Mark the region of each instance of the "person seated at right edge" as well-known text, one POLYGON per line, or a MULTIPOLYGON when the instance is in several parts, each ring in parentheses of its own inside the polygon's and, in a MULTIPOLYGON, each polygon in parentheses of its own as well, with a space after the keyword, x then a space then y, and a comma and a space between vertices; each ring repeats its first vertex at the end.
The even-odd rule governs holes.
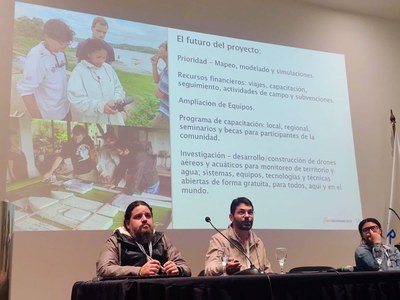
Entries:
POLYGON ((228 228, 222 231, 223 236, 219 233, 214 234, 210 241, 208 250, 205 259, 205 265, 204 276, 217 276, 223 274, 223 270, 219 250, 221 248, 227 249, 228 255, 228 260, 226 266, 226 272, 229 276, 242 270, 250 268, 252 262, 258 270, 262 272, 272 272, 271 265, 266 255, 266 251, 262 240, 253 232, 252 228, 254 217, 254 208, 252 203, 248 198, 240 197, 233 200, 230 206, 230 211, 229 218, 231 222, 228 228), (244 252, 250 258, 251 262, 248 260, 242 252, 244 252), (237 248, 242 249, 241 253, 237 248), (236 245, 235 248, 232 244, 236 245), (225 237, 229 239, 228 241, 225 237))
POLYGON ((389 270, 400 270, 400 253, 398 249, 391 245, 384 245, 382 242, 382 230, 380 222, 374 218, 366 218, 360 222, 358 228, 361 238, 361 242, 355 251, 355 259, 357 271, 368 271, 389 270), (383 249, 384 256, 380 268, 374 256, 374 249, 383 249))

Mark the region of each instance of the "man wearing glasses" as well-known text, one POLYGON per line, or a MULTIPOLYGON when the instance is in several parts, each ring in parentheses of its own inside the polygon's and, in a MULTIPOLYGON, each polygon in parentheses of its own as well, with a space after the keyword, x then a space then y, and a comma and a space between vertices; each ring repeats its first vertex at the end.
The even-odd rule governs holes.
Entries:
POLYGON ((212 236, 206 256, 205 261, 205 276, 212 276, 220 275, 225 271, 228 276, 240 271, 254 267, 261 272, 272 272, 270 263, 267 258, 265 248, 261 239, 252 231, 252 227, 254 218, 254 208, 252 203, 248 198, 240 197, 233 200, 231 204, 229 218, 231 222, 227 229, 212 236), (224 271, 222 265, 221 260, 225 254, 227 257, 227 263, 224 271), (224 249, 224 255, 221 249, 224 249))
POLYGON ((361 242, 355 252, 355 261, 357 270, 364 271, 400 270, 400 253, 398 249, 391 245, 383 245, 382 240, 382 230, 380 222, 374 218, 366 218, 360 222, 358 228, 361 238, 361 242))
POLYGON ((17 88, 23 100, 26 107, 32 118, 39 118, 61 120, 70 120, 69 102, 67 98, 67 78, 66 67, 67 63, 64 51, 72 40, 74 33, 63 21, 56 19, 50 19, 44 25, 42 34, 44 40, 31 49, 27 55, 22 79, 17 84, 17 88))

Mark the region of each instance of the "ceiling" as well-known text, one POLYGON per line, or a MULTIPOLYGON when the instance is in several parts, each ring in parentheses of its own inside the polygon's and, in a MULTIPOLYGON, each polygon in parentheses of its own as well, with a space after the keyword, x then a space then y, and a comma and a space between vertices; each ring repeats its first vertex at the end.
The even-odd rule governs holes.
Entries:
POLYGON ((344 11, 354 13, 377 17, 398 21, 400 21, 400 0, 297 0, 303 2, 317 5, 323 7, 344 11))

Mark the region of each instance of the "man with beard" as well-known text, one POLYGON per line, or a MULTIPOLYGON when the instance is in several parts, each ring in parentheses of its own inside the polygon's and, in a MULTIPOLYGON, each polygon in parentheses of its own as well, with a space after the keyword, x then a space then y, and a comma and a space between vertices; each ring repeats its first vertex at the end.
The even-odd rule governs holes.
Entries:
POLYGON ((124 226, 115 230, 113 234, 106 242, 102 249, 96 264, 96 272, 98 277, 103 278, 119 276, 155 276, 159 275, 182 276, 191 276, 191 270, 187 265, 180 252, 173 246, 171 242, 163 233, 155 231, 153 221, 153 216, 152 209, 145 201, 135 201, 126 208, 124 220, 124 226))
POLYGON ((242 270, 250 268, 252 263, 260 272, 272 272, 270 263, 267 258, 265 248, 261 239, 251 230, 254 218, 254 210, 252 202, 248 198, 240 197, 233 200, 230 207, 230 213, 229 217, 231 222, 227 229, 223 230, 221 235, 219 232, 212 236, 206 256, 205 261, 205 275, 208 276, 222 275, 224 270, 221 263, 223 256, 227 256, 227 261, 225 269, 226 274, 230 275, 242 270), (247 257, 250 258, 251 262, 247 259, 243 253, 246 253, 247 257), (238 248, 243 250, 239 252, 238 248))

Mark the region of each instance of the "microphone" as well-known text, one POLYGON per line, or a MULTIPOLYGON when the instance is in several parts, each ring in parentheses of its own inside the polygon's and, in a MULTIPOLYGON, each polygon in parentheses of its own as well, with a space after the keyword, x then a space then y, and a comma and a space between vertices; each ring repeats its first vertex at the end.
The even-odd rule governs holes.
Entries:
POLYGON ((355 267, 350 265, 345 265, 347 266, 343 266, 338 268, 332 268, 325 270, 321 270, 318 272, 337 272, 335 273, 342 272, 351 272, 356 271, 356 269, 355 267))
POLYGON ((264 274, 264 272, 256 268, 254 264, 253 264, 251 260, 245 252, 234 243, 219 230, 212 224, 210 217, 206 216, 208 217, 205 217, 205 221, 210 224, 213 228, 214 229, 221 235, 235 248, 243 254, 245 258, 249 261, 250 265, 250 268, 236 272, 235 275, 255 275, 264 274))
POLYGON ((335 271, 340 272, 353 272, 354 270, 354 266, 348 265, 347 266, 343 266, 335 269, 335 271))

